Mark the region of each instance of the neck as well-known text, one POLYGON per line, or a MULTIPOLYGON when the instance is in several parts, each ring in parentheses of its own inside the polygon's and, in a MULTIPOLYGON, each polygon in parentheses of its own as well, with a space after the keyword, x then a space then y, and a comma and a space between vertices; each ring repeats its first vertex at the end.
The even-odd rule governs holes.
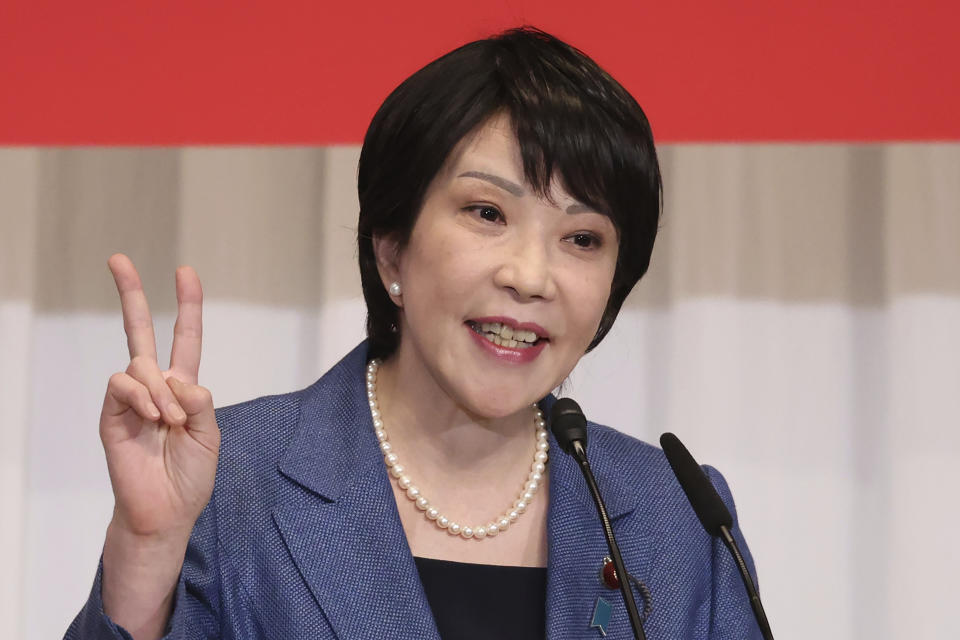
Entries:
POLYGON ((411 469, 428 470, 432 474, 455 475, 481 481, 498 478, 504 469, 528 466, 534 446, 534 410, 526 405, 513 414, 500 418, 489 418, 472 413, 452 399, 426 369, 418 365, 419 359, 404 357, 402 349, 381 365, 377 382, 377 395, 384 422, 391 441, 411 469))

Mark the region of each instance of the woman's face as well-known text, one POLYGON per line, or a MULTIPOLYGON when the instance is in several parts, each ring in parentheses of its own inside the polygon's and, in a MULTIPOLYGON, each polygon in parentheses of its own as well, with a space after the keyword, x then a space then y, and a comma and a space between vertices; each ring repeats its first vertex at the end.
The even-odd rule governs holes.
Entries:
POLYGON ((618 251, 618 236, 610 219, 573 199, 555 179, 552 188, 553 203, 537 197, 525 180, 519 148, 507 117, 496 117, 461 143, 430 186, 406 248, 385 262, 383 245, 378 246, 384 282, 400 281, 403 294, 391 297, 402 307, 401 343, 397 356, 403 360, 401 367, 418 366, 460 407, 476 415, 491 418, 507 416, 542 398, 568 375, 593 339, 609 297, 618 251))

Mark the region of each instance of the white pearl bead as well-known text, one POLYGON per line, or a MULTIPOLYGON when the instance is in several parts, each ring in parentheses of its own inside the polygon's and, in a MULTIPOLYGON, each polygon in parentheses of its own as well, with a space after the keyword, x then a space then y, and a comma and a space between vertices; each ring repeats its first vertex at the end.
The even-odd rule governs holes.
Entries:
POLYGON ((375 401, 376 399, 376 395, 373 389, 369 388, 369 384, 368 386, 368 390, 367 395, 368 399, 375 401))
POLYGON ((394 466, 399 460, 398 456, 392 452, 385 455, 384 459, 387 466, 390 467, 394 466))
POLYGON ((528 504, 533 500, 534 496, 533 492, 527 491, 522 494, 521 495, 521 500, 526 503, 528 504))
POLYGON ((461 528, 460 534, 463 538, 468 539, 472 538, 474 535, 474 531, 470 526, 465 526, 461 528))
POLYGON ((401 464, 397 463, 389 469, 391 474, 394 478, 398 478, 402 475, 406 468, 401 464))
POLYGON ((461 531, 461 525, 455 522, 450 522, 447 530, 450 534, 455 535, 459 535, 461 531))
POLYGON ((450 522, 448 518, 442 515, 438 515, 436 522, 440 528, 444 529, 448 528, 450 522))
POLYGON ((514 510, 519 514, 524 513, 527 507, 527 503, 521 499, 514 504, 514 510))
POLYGON ((531 479, 526 482, 524 486, 525 492, 536 492, 539 487, 539 483, 535 480, 531 479))
POLYGON ((511 524, 511 520, 507 517, 503 517, 496 523, 500 531, 506 531, 510 524, 511 524))
POLYGON ((422 511, 426 510, 429 505, 429 501, 424 496, 420 495, 416 499, 415 503, 418 509, 422 511))
POLYGON ((488 533, 486 527, 482 526, 478 526, 475 530, 473 534, 476 539, 482 539, 486 537, 488 533))
POLYGON ((538 451, 548 451, 549 447, 549 443, 546 441, 538 441, 536 447, 538 451))
POLYGON ((517 521, 519 517, 520 513, 516 509, 512 509, 507 515, 508 520, 509 519, 510 523, 513 523, 517 521))
POLYGON ((538 473, 542 473, 545 471, 545 467, 544 463, 537 461, 531 466, 531 470, 538 473))
POLYGON ((491 537, 496 536, 499 532, 499 526, 495 523, 490 522, 486 527, 487 535, 491 537))
POLYGON ((374 418, 373 421, 374 427, 377 429, 382 429, 383 427, 383 423, 381 419, 379 418, 374 418))
POLYGON ((405 475, 403 475, 398 478, 398 484, 402 489, 406 489, 411 486, 412 481, 410 477, 405 475))
POLYGON ((406 494, 408 498, 412 500, 416 500, 420 495, 420 491, 418 487, 412 485, 407 488, 406 494))
POLYGON ((380 444, 380 448, 383 453, 385 454, 389 453, 392 449, 392 444, 388 441, 382 441, 380 444))
POLYGON ((387 432, 381 429, 376 429, 375 432, 376 437, 381 443, 387 441, 387 432))
POLYGON ((544 441, 548 440, 548 435, 546 430, 542 429, 538 429, 536 433, 536 438, 540 441, 544 441))
POLYGON ((545 463, 547 461, 548 455, 545 451, 537 451, 534 457, 537 462, 545 463))
POLYGON ((529 480, 538 482, 539 483, 541 482, 543 478, 543 474, 539 472, 533 471, 529 474, 529 480))
POLYGON ((426 517, 431 520, 437 520, 439 516, 439 511, 434 507, 429 507, 425 513, 426 517))

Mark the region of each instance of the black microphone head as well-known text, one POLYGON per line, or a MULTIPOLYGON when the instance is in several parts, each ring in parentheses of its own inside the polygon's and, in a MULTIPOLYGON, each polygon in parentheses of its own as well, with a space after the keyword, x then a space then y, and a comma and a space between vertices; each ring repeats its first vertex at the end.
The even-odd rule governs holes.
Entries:
POLYGON ((569 454, 572 453, 573 442, 579 440, 586 449, 587 437, 586 419, 579 405, 572 398, 560 398, 554 404, 550 412, 549 421, 550 428, 562 450, 569 454))
POLYGON ((707 532, 714 536, 720 536, 720 526, 732 527, 732 516, 706 474, 679 439, 673 433, 664 433, 660 439, 660 443, 670 465, 698 518, 707 532))

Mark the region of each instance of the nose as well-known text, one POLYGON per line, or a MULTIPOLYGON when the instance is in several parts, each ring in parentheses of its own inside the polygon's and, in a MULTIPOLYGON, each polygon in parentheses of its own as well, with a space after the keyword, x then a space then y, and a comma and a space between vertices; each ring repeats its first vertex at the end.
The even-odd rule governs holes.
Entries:
POLYGON ((503 247, 504 255, 495 273, 494 280, 496 286, 512 290, 520 299, 552 299, 556 296, 557 288, 552 272, 549 249, 541 242, 523 238, 518 236, 508 247, 503 247))

